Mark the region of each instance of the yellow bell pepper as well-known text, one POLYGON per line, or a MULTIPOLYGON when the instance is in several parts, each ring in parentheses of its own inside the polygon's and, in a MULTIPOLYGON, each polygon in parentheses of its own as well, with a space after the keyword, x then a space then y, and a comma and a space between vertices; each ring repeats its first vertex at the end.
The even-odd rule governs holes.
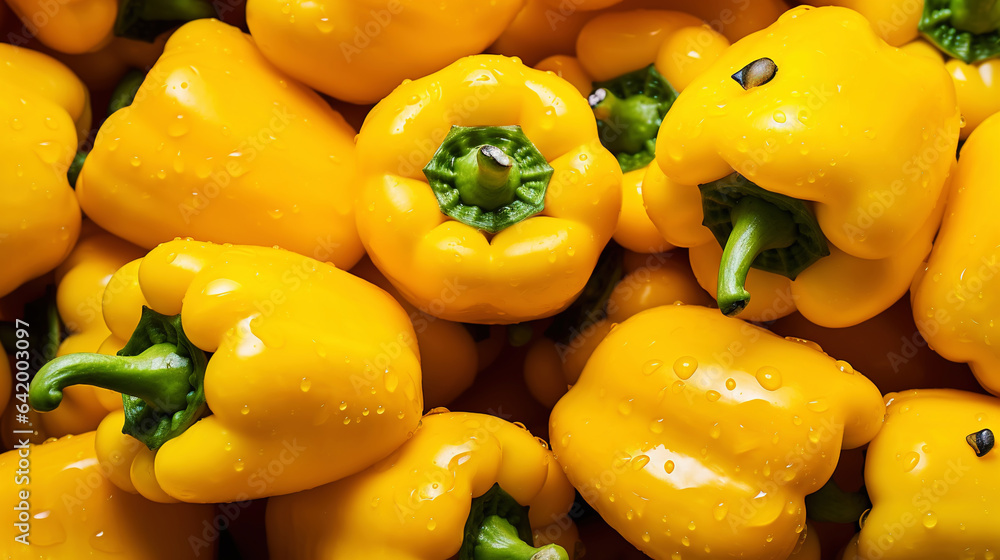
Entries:
POLYGON ((251 33, 265 56, 284 72, 321 92, 352 103, 374 103, 387 95, 404 80, 419 78, 439 70, 458 58, 479 53, 497 38, 522 7, 524 0, 494 0, 490 2, 403 0, 320 0, 312 2, 290 3, 283 0, 247 0, 247 23, 251 33))
POLYGON ((250 38, 235 28, 218 21, 205 19, 187 24, 172 35, 162 55, 141 85, 133 103, 111 115, 102 126, 77 182, 77 194, 84 212, 105 230, 147 249, 177 237, 191 236, 202 240, 280 247, 349 269, 364 253, 354 225, 353 194, 356 182, 352 129, 320 96, 277 71, 258 51, 250 38))
POLYGON ((594 351, 578 381, 553 409, 549 424, 553 449, 573 485, 610 525, 646 554, 658 559, 785 558, 793 551, 805 527, 804 496, 820 488, 832 475, 841 451, 866 444, 880 429, 885 407, 877 387, 848 365, 817 350, 812 342, 785 338, 703 307, 674 305, 655 308, 635 315, 614 329, 594 351))
MULTIPOLYGON (((56 270, 58 316, 69 335, 58 345, 57 356, 81 352, 96 352, 110 334, 102 313, 102 301, 108 289, 112 298, 125 287, 111 283, 114 273, 128 262, 141 257, 145 253, 141 249, 99 229, 91 222, 84 220, 80 238, 70 255, 56 270)), ((116 402, 106 396, 103 400, 97 396, 106 390, 87 386, 73 386, 65 389, 60 407, 50 413, 40 414, 34 411, 28 413, 34 433, 29 436, 30 442, 38 444, 49 438, 93 431, 110 410, 106 405, 110 399, 116 408, 121 408, 120 396, 116 402)), ((15 424, 14 411, 9 409, 2 422, 5 442, 13 429, 25 429, 15 424)), ((24 434, 9 437, 15 439, 25 438, 24 434)))
MULTIPOLYGON (((968 62, 961 57, 951 58, 954 53, 951 44, 952 40, 945 39, 941 51, 923 40, 916 40, 920 32, 919 28, 922 19, 926 19, 929 25, 942 20, 942 16, 933 13, 946 7, 948 15, 962 10, 962 6, 976 6, 980 4, 979 0, 965 0, 942 4, 938 2, 930 4, 931 18, 926 17, 924 0, 811 0, 807 3, 818 6, 829 5, 843 6, 857 11, 867 18, 878 35, 891 45, 903 48, 912 54, 925 54, 937 61, 943 62, 954 80, 959 106, 965 123, 961 131, 961 138, 965 138, 987 117, 1000 111, 1000 84, 995 84, 995 77, 1000 70, 1000 61, 991 59, 968 62)), ((972 9, 979 19, 988 19, 987 14, 972 9)), ((947 34, 961 35, 961 30, 948 24, 953 29, 947 34)), ((928 40, 935 42, 933 31, 929 30, 930 36, 924 35, 928 40)), ((968 39, 970 45, 975 39, 968 39)))
POLYGON ((202 535, 205 527, 214 524, 216 511, 213 506, 196 504, 158 504, 123 491, 106 479, 104 468, 95 457, 95 433, 89 433, 50 440, 40 445, 26 445, 22 440, 15 449, 0 455, 0 472, 6 507, 0 515, 5 530, 4 537, 7 558, 11 560, 36 560, 42 558, 108 560, 174 560, 202 558, 214 558, 216 545, 206 543, 208 549, 191 547, 190 538, 202 535))
POLYGON ((559 321, 528 349, 524 364, 525 381, 533 397, 548 408, 552 408, 569 386, 575 384, 586 363, 599 343, 620 323, 643 310, 679 302, 696 305, 709 305, 713 302, 706 292, 696 283, 684 252, 675 252, 651 255, 628 252, 619 257, 619 261, 607 269, 599 266, 580 299, 563 314, 574 313, 571 321, 559 321))
POLYGON ((715 292, 721 310, 731 316, 747 309, 751 290, 763 297, 745 317, 769 320, 798 309, 809 320, 828 327, 846 327, 875 316, 902 296, 929 249, 943 210, 944 187, 956 152, 960 120, 951 79, 941 67, 922 57, 909 55, 885 44, 858 13, 840 7, 801 7, 786 12, 773 26, 734 45, 680 95, 663 121, 656 147, 657 164, 644 179, 643 195, 650 217, 670 243, 691 248, 691 263, 702 285, 715 292), (747 275, 751 266, 765 274, 747 275))
POLYGON ((873 505, 867 516, 863 517, 859 538, 844 557, 871 560, 937 560, 945 558, 991 558, 1000 546, 1000 535, 996 530, 1000 514, 993 505, 995 497, 1000 495, 1000 483, 996 476, 997 450, 993 450, 993 428, 1000 415, 1000 400, 984 395, 942 389, 938 390, 916 390, 886 395, 887 410, 884 426, 869 446, 866 458, 865 475, 866 488, 873 505))
POLYGON ((581 9, 582 5, 608 4, 608 0, 527 0, 523 8, 490 48, 489 52, 520 57, 525 63, 534 65, 550 55, 573 55, 578 34, 587 22, 608 12, 627 11, 641 9, 672 10, 690 13, 705 22, 714 30, 734 42, 773 23, 789 7, 783 0, 703 0, 696 2, 688 0, 623 0, 600 11, 581 9))
POLYGON ((614 232, 621 205, 621 171, 613 156, 599 144, 594 116, 588 104, 568 82, 505 57, 483 55, 464 58, 438 73, 400 86, 370 112, 356 142, 362 184, 357 207, 359 232, 371 259, 407 300, 424 312, 449 320, 474 323, 513 323, 550 316, 565 308, 581 292, 601 251, 614 232))
POLYGON ((408 315, 415 331, 417 346, 421 352, 421 370, 424 408, 429 409, 447 405, 472 385, 478 372, 490 365, 497 357, 505 340, 503 328, 498 326, 468 326, 441 319, 420 311, 404 299, 392 285, 368 259, 362 259, 350 272, 386 291, 396 300, 408 315))
POLYGON ((949 388, 975 391, 979 386, 967 365, 948 361, 933 351, 918 331, 908 297, 903 297, 886 310, 871 319, 850 327, 842 328, 829 328, 818 326, 796 313, 773 322, 767 327, 777 334, 801 337, 817 343, 828 353, 848 362, 872 381, 882 393, 923 388, 949 388))
POLYGON ((62 53, 75 54, 97 51, 108 45, 116 37, 127 37, 152 42, 160 35, 184 22, 199 18, 216 17, 216 12, 210 0, 6 0, 9 5, 22 21, 25 30, 46 46, 62 53))
POLYGON ((969 363, 980 384, 993 394, 1000 394, 1000 352, 994 347, 997 312, 1000 307, 1000 299, 996 292, 1000 237, 990 211, 1000 200, 994 186, 998 176, 994 162, 993 148, 1000 139, 1000 115, 993 115, 982 124, 963 146, 954 185, 950 192, 945 219, 925 270, 915 278, 912 293, 913 315, 921 334, 935 351, 952 361, 969 363))
POLYGON ((38 52, 0 43, 0 83, 6 84, 0 94, 1 120, 9 125, 0 142, 8 163, 0 167, 0 182, 3 186, 0 208, 0 259, 4 264, 4 272, 0 277, 0 296, 7 295, 24 282, 52 270, 70 253, 79 233, 81 217, 79 206, 67 178, 67 170, 76 153, 78 140, 86 137, 90 127, 91 111, 88 91, 76 76, 58 61, 38 52))
MULTIPOLYGON (((460 560, 531 559, 536 560, 576 558, 559 545, 541 545, 539 535, 558 541, 560 536, 576 536, 568 514, 575 493, 545 442, 534 437, 525 429, 493 416, 440 410, 425 416, 413 437, 387 458, 356 475, 316 489, 269 500, 267 512, 268 543, 273 560, 343 560, 357 558, 393 560, 445 560, 457 556, 460 560)), ((568 550, 572 554, 574 542, 570 540, 568 550)))
POLYGON ((911 54, 924 56, 943 65, 952 78, 955 86, 958 103, 962 116, 961 138, 965 139, 988 117, 1000 111, 1000 83, 993 78, 1000 73, 1000 59, 991 59, 969 64, 958 59, 941 58, 943 53, 924 40, 917 40, 900 47, 911 54))
POLYGON ((725 37, 711 30, 698 18, 684 13, 659 10, 636 10, 601 15, 590 21, 581 30, 576 43, 577 65, 564 58, 544 60, 537 68, 554 71, 563 78, 567 73, 575 79, 570 81, 588 97, 597 117, 600 137, 605 146, 617 157, 624 173, 622 207, 614 238, 620 245, 634 252, 657 253, 674 247, 665 241, 647 215, 642 198, 642 179, 653 157, 655 136, 663 117, 676 97, 695 77, 706 69, 729 45, 725 37), (576 83, 580 76, 589 77, 585 91, 576 83))
POLYGON ((46 364, 31 383, 31 406, 43 412, 58 407, 63 387, 84 383, 124 392, 125 422, 114 427, 144 443, 131 461, 112 461, 114 470, 127 472, 134 488, 153 501, 228 502, 300 491, 350 475, 379 460, 404 441, 418 423, 421 411, 420 372, 413 331, 403 310, 383 291, 327 264, 280 249, 210 244, 180 239, 160 245, 137 263, 140 294, 115 297, 105 316, 113 338, 129 340, 117 355, 69 354, 46 364), (118 300, 131 301, 146 300, 137 323, 134 302, 127 314, 115 309, 118 300), (357 322, 357 317, 379 317, 378 321, 357 322))
POLYGON ((870 22, 875 33, 883 40, 892 46, 899 47, 916 39, 919 34, 918 27, 924 8, 924 0, 809 0, 803 3, 815 6, 838 6, 851 9, 861 14, 870 22))

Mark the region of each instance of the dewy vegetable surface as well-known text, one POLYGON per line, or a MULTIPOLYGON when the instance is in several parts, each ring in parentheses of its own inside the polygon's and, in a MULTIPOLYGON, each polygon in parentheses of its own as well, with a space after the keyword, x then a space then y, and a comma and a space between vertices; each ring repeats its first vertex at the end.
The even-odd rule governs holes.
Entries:
POLYGON ((373 262, 410 302, 421 310, 449 320, 477 323, 514 323, 553 315, 570 304, 582 289, 602 249, 615 230, 621 203, 621 171, 613 156, 599 143, 596 123, 590 107, 573 86, 559 77, 526 67, 517 60, 499 56, 484 55, 464 58, 428 77, 402 84, 372 110, 356 140, 361 190, 357 204, 358 231, 373 262))
POLYGON ((156 501, 225 502, 301 491, 352 474, 393 451, 417 425, 421 412, 420 370, 412 327, 402 309, 383 291, 334 267, 280 249, 219 245, 181 239, 160 245, 140 261, 133 300, 145 300, 140 319, 134 304, 119 318, 105 310, 112 336, 128 341, 118 357, 75 353, 50 362, 32 381, 32 406, 44 410, 58 406, 62 387, 83 382, 125 392, 126 432, 142 440, 149 449, 134 450, 108 467, 113 471, 131 471, 131 482, 140 493, 156 501), (369 313, 381 318, 355 328, 354 318, 369 313), (273 460, 283 465, 282 476, 264 476, 273 460), (148 472, 135 465, 150 462, 148 472))
POLYGON ((573 503, 573 490, 547 445, 522 428, 493 416, 436 410, 424 418, 412 438, 386 459, 353 476, 313 490, 270 500, 267 515, 272 557, 276 560, 343 560, 360 557, 390 560, 447 560, 457 554, 460 560, 570 560, 573 556, 576 532, 566 514, 573 503), (542 542, 543 529, 554 524, 560 546, 542 542))
POLYGON ((84 212, 105 230, 148 249, 179 236, 211 241, 277 246, 348 268, 364 254, 355 227, 351 188, 356 180, 352 128, 315 93, 277 70, 262 56, 249 36, 218 20, 199 20, 186 25, 170 37, 163 55, 150 70, 133 103, 110 116, 101 127, 78 180, 77 193, 84 212))
MULTIPOLYGON (((799 7, 783 14, 773 26, 738 42, 679 96, 664 119, 656 146, 658 168, 646 173, 643 192, 648 212, 668 241, 692 248, 692 262, 700 281, 718 295, 720 306, 735 314, 747 308, 749 319, 761 319, 748 294, 741 290, 748 264, 770 272, 750 272, 747 282, 776 272, 789 279, 774 278, 775 284, 790 292, 796 307, 810 320, 832 328, 852 325, 874 316, 902 296, 929 247, 942 213, 942 196, 958 138, 959 118, 951 80, 941 66, 890 47, 876 36, 867 20, 848 9, 799 7), (723 256, 715 257, 722 234, 703 226, 719 210, 731 212, 746 200, 765 200, 753 191, 758 187, 772 197, 767 199, 791 229, 780 235, 772 218, 761 228, 750 227, 757 212, 726 219, 741 235, 729 235, 723 256), (830 254, 807 248, 826 244, 830 254), (761 265, 772 257, 780 266, 761 265), (724 257, 717 272, 710 269, 724 257)), ((773 290, 760 290, 764 309, 771 307, 773 290)))
POLYGON ((671 305, 640 312, 614 329, 595 350, 574 387, 555 405, 550 421, 550 435, 555 455, 582 496, 633 545, 655 558, 693 559, 736 558, 784 559, 793 551, 805 526, 804 496, 819 489, 833 473, 841 451, 870 442, 881 426, 884 408, 878 388, 845 362, 836 361, 810 342, 782 338, 714 310, 695 306, 671 305))

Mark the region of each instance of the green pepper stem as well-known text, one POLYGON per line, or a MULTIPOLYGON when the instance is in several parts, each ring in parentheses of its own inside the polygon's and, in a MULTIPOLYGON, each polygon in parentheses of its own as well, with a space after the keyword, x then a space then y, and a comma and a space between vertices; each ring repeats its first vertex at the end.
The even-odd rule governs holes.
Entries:
POLYGON ((188 406, 187 397, 191 389, 189 379, 193 372, 191 359, 178 353, 178 347, 169 343, 161 343, 152 346, 137 356, 114 356, 86 353, 69 354, 52 360, 40 369, 29 387, 29 400, 32 407, 43 412, 51 411, 59 405, 62 399, 62 390, 68 386, 86 384, 113 390, 143 399, 154 410, 168 414, 183 410, 188 406))
POLYGON ((751 298, 745 287, 747 274, 756 257, 765 250, 787 247, 794 243, 797 227, 791 215, 772 204, 757 197, 745 196, 736 204, 731 213, 733 228, 725 247, 719 269, 717 299, 720 310, 727 316, 735 316, 745 308, 751 298))
POLYGON ((1000 0, 951 0, 950 4, 951 12, 951 25, 957 29, 975 34, 985 34, 996 30, 1000 25, 1000 0))
POLYGON ((485 518, 481 526, 474 551, 474 560, 569 560, 568 554, 562 547, 552 544, 537 548, 531 546, 519 538, 516 529, 505 519, 497 514, 485 518))
POLYGON ((481 208, 483 211, 490 212, 512 202, 516 197, 516 189, 520 182, 520 174, 516 163, 501 149, 492 145, 482 145, 471 151, 465 156, 455 162, 456 186, 463 203, 481 208))
POLYGON ((616 96, 609 90, 601 88, 592 93, 589 99, 596 118, 605 123, 601 140, 603 145, 616 155, 620 153, 635 154, 647 149, 648 142, 656 138, 662 119, 660 112, 661 102, 642 94, 631 95, 623 99, 616 96))
POLYGON ((78 178, 89 152, 81 150, 75 155, 67 171, 67 178, 71 188, 75 189, 78 178))
POLYGON ((858 523, 864 512, 872 507, 868 494, 863 488, 856 492, 847 492, 842 489, 831 479, 818 491, 806 497, 806 508, 809 519, 820 522, 845 523, 858 523))

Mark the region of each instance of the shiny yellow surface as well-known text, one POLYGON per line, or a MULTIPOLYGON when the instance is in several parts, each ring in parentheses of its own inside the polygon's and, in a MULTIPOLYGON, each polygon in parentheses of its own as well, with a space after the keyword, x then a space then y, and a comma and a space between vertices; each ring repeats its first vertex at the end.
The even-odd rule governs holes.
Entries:
POLYGON ((126 314, 120 304, 145 300, 151 309, 166 315, 181 314, 185 333, 194 345, 212 354, 205 377, 206 400, 213 413, 161 447, 155 455, 155 480, 148 480, 149 472, 126 462, 117 468, 131 469, 131 484, 152 499, 165 496, 188 502, 228 502, 296 492, 351 475, 385 456, 406 439, 418 423, 421 412, 420 370, 414 332, 404 312, 389 295, 366 282, 329 265, 286 251, 270 248, 219 245, 185 240, 164 243, 138 262, 138 294, 116 296, 105 310, 112 339, 127 340, 139 320, 133 303, 126 314), (379 317, 378 321, 357 322, 357 317, 379 317))
POLYGON ((48 47, 61 52, 74 54, 97 50, 113 39, 112 31, 118 11, 118 2, 114 0, 59 0, 55 2, 44 0, 7 0, 7 3, 22 21, 25 27, 40 41, 48 47))
POLYGON ((971 65, 957 59, 950 59, 945 63, 945 67, 951 75, 955 85, 958 101, 965 123, 961 133, 962 138, 967 138, 986 118, 1000 111, 1000 60, 990 59, 971 65))
POLYGON ((996 187, 998 175, 995 169, 995 147, 1000 140, 1000 116, 993 116, 980 125, 963 146, 956 175, 949 196, 945 217, 926 268, 914 281, 912 296, 915 322, 921 333, 935 351, 952 361, 969 363, 980 384, 994 394, 1000 394, 1000 353, 995 346, 997 311, 1000 307, 1000 298, 995 287, 1000 249, 1000 236, 990 209, 1000 202, 1000 195, 996 187))
POLYGON ((923 12, 924 4, 922 0, 810 0, 806 3, 816 6, 838 6, 848 8, 858 12, 868 20, 876 34, 890 45, 899 47, 919 37, 918 25, 923 12))
POLYGON ((625 257, 625 275, 612 291, 606 306, 606 317, 579 327, 579 333, 565 345, 542 337, 533 344, 525 358, 524 374, 526 383, 533 397, 548 408, 553 407, 569 386, 575 384, 588 360, 598 345, 617 324, 642 311, 661 305, 668 305, 678 302, 695 305, 710 305, 714 302, 698 284, 683 253, 670 253, 651 255, 628 252, 625 257))
POLYGON ((205 523, 211 525, 216 512, 214 506, 188 504, 166 505, 158 504, 119 489, 106 478, 95 454, 95 432, 69 436, 30 447, 29 485, 16 483, 19 457, 17 449, 0 455, 0 468, 6 505, 0 513, 7 556, 9 560, 77 559, 104 560, 175 560, 213 557, 216 544, 205 540, 205 547, 192 547, 190 537, 200 540, 205 523), (30 492, 27 500, 30 528, 29 547, 13 541, 19 533, 13 524, 19 522, 14 506, 18 504, 21 489, 30 492))
POLYGON ((569 82, 584 96, 589 96, 593 89, 592 83, 593 79, 582 66, 580 62, 576 57, 565 55, 555 55, 546 58, 534 65, 535 69, 551 72, 563 79, 569 82))
POLYGON ((819 489, 833 473, 841 450, 866 444, 880 429, 885 406, 876 386, 848 365, 824 354, 812 343, 783 338, 708 308, 678 305, 658 307, 635 315, 614 329, 594 352, 579 379, 553 410, 549 423, 553 449, 575 487, 612 527, 639 549, 656 559, 711 559, 733 557, 783 560, 793 551, 805 526, 804 496, 819 489))
MULTIPOLYGON (((68 335, 59 346, 56 356, 80 352, 97 352, 110 333, 102 313, 102 302, 107 286, 112 291, 122 290, 122 286, 110 283, 114 274, 120 267, 144 254, 143 250, 96 227, 92 222, 84 221, 79 240, 68 257, 55 271, 57 286, 56 298, 59 316, 68 335)), ((30 412, 32 428, 36 432, 31 437, 32 443, 40 443, 49 438, 94 431, 109 409, 98 395, 111 392, 103 389, 83 385, 66 387, 61 404, 57 409, 46 413, 30 412)), ((9 430, 18 429, 13 418, 5 418, 0 424, 9 430)), ((114 410, 121 408, 121 400, 117 393, 113 393, 114 410)))
MULTIPOLYGON (((385 277, 375 267, 369 259, 362 259, 350 272, 386 291, 396 300, 408 315, 415 331, 417 345, 421 354, 421 369, 424 410, 447 405, 472 385, 479 370, 493 361, 487 356, 480 356, 480 346, 466 328, 460 324, 435 317, 419 310, 405 300, 385 277)), ((495 332, 491 335, 497 337, 503 336, 503 332, 495 332)))
POLYGON ((802 532, 799 543, 787 560, 821 560, 821 544, 816 530, 811 524, 807 524, 806 529, 802 532))
POLYGON ((261 55, 250 38, 226 23, 205 19, 186 24, 169 38, 164 52, 143 83, 133 104, 113 114, 102 126, 78 181, 77 194, 84 212, 106 230, 147 249, 179 236, 215 241, 280 247, 348 269, 364 254, 354 226, 353 195, 356 180, 352 128, 315 93, 280 73, 261 55))
POLYGON ((78 236, 81 218, 80 209, 66 177, 68 167, 76 153, 78 138, 84 137, 90 128, 91 114, 89 95, 83 84, 65 66, 44 54, 6 44, 0 45, 0 116, 0 121, 5 123, 4 133, 0 135, 0 150, 5 155, 6 163, 0 166, 0 258, 3 263, 3 273, 0 277, 0 296, 6 295, 24 282, 52 270, 69 254, 78 236))
MULTIPOLYGON (((577 39, 576 48, 580 72, 570 62, 562 62, 555 66, 572 77, 575 86, 580 73, 595 81, 609 80, 652 64, 680 92, 695 76, 706 68, 729 44, 725 37, 711 30, 698 18, 685 13, 660 10, 634 10, 624 12, 603 14, 588 22, 582 29, 577 39)), ((629 250, 647 253, 656 253, 671 249, 647 215, 642 198, 642 183, 645 172, 645 168, 630 171, 624 175, 622 207, 614 240, 629 250)), ((592 86, 583 93, 589 96, 592 86)), ((551 69, 540 65, 540 69, 551 69)))
POLYGON ((521 427, 489 415, 445 412, 425 416, 413 437, 387 458, 359 474, 313 490, 269 500, 267 514, 268 543, 273 560, 344 560, 357 558, 395 560, 446 560, 457 554, 463 539, 463 531, 473 499, 487 492, 496 482, 521 505, 529 506, 530 523, 535 530, 560 522, 567 532, 572 523, 567 515, 575 493, 546 444, 521 427))
POLYGON ((1000 413, 1000 400, 993 397, 953 390, 936 390, 916 390, 886 395, 887 411, 885 425, 869 446, 866 458, 865 483, 873 506, 863 525, 857 545, 861 558, 892 560, 938 560, 946 558, 990 558, 1000 547, 1000 535, 996 530, 1000 516, 993 499, 1000 493, 1000 482, 995 475, 1000 459, 997 448, 978 458, 965 437, 986 428, 995 429, 1000 413))
POLYGON ((824 326, 847 326, 863 321, 888 307, 905 292, 905 283, 918 267, 939 220, 941 198, 958 138, 959 118, 952 81, 939 63, 892 48, 878 38, 864 18, 847 9, 798 7, 784 14, 766 33, 754 34, 735 45, 681 94, 663 121, 657 146, 657 162, 663 175, 648 173, 643 191, 648 214, 668 241, 696 248, 698 239, 716 243, 701 223, 700 198, 695 187, 737 171, 762 188, 812 203, 819 224, 830 245, 831 255, 816 262, 795 280, 796 303, 807 318, 824 326), (774 60, 778 68, 774 79, 763 85, 745 91, 730 75, 763 56, 774 60))
POLYGON ((571 84, 551 74, 529 68, 514 59, 489 55, 462 58, 442 71, 401 86, 370 111, 356 142, 362 183, 358 204, 358 231, 373 262, 410 302, 421 310, 448 320, 478 323, 514 323, 553 315, 567 306, 583 288, 602 249, 614 232, 621 206, 621 171, 615 159, 598 141, 596 123, 588 103, 571 84), (544 210, 488 238, 482 232, 445 216, 422 171, 452 126, 495 126, 518 125, 554 170, 546 192, 544 210))
POLYGON ((624 0, 615 4, 604 11, 584 10, 576 8, 580 0, 560 1, 554 8, 551 4, 553 0, 527 0, 525 6, 490 48, 490 52, 521 57, 527 64, 534 64, 547 57, 558 54, 567 55, 573 54, 577 35, 587 22, 609 11, 624 11, 641 9, 672 10, 687 12, 706 22, 712 29, 722 34, 730 41, 738 40, 773 23, 789 7, 781 0, 702 0, 695 2, 688 0, 624 0))
POLYGON ((460 57, 480 53, 502 33, 524 4, 524 0, 493 0, 489 2, 405 0, 324 0, 290 3, 284 0, 247 0, 247 21, 249 29, 266 57, 291 76, 328 95, 353 103, 374 103, 387 95, 405 79, 416 79, 441 69, 460 57))

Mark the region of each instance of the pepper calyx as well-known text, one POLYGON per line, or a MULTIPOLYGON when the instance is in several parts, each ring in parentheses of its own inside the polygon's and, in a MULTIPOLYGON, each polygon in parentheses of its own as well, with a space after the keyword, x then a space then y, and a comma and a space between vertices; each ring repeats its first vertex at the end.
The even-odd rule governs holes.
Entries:
POLYGON ((717 301, 722 312, 729 316, 737 315, 745 308, 750 298, 744 287, 747 273, 751 267, 785 276, 792 279, 819 259, 830 254, 827 242, 813 214, 805 202, 760 188, 736 172, 721 179, 700 186, 704 215, 703 224, 710 229, 724 251, 719 270, 717 301))
POLYGON ((652 64, 645 68, 624 74, 613 79, 594 83, 594 89, 588 99, 597 120, 599 137, 603 145, 615 155, 624 173, 647 166, 655 157, 655 141, 662 120, 679 94, 652 64))
POLYGON ((533 538, 528 515, 528 507, 521 505, 502 489, 498 483, 492 486, 489 491, 474 500, 464 530, 464 539, 458 555, 459 560, 569 560, 569 556, 563 548, 554 544, 536 548, 531 545, 533 538))
POLYGON ((219 17, 212 2, 205 0, 119 0, 118 13, 113 30, 115 36, 153 43, 162 33, 196 19, 219 17))
POLYGON ((518 126, 499 126, 467 127, 453 126, 423 171, 438 201, 442 213, 462 223, 490 233, 496 233, 544 210, 545 195, 553 170, 544 157, 518 126))
POLYGON ((87 384, 122 392, 125 417, 123 432, 141 441, 151 450, 157 449, 170 439, 179 435, 196 422, 207 410, 204 389, 204 377, 208 359, 205 353, 190 342, 183 332, 180 315, 164 316, 144 306, 139 323, 126 345, 114 356, 86 353, 67 354, 48 363, 39 371, 29 388, 29 399, 32 407, 43 412, 57 408, 62 398, 62 390, 70 385, 87 384))
POLYGON ((925 0, 923 13, 918 26, 920 33, 942 51, 969 64, 1000 56, 1000 4, 992 0, 925 0))

